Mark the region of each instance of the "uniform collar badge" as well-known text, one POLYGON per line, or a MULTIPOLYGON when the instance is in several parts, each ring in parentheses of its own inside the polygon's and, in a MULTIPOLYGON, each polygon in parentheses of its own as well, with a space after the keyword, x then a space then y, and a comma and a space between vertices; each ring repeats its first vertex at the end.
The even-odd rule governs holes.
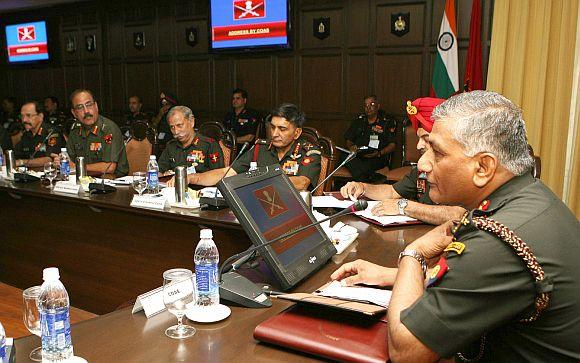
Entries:
POLYGON ((95 125, 92 130, 91 132, 95 135, 97 135, 98 131, 98 127, 99 129, 98 125, 95 125))
POLYGON ((197 146, 199 142, 199 137, 195 137, 193 141, 193 145, 197 146))
POLYGON ((490 204, 490 200, 486 199, 487 200, 482 201, 478 207, 477 209, 482 211, 486 211, 488 209, 490 204))
POLYGON ((426 283, 426 287, 430 286, 441 279, 447 272, 449 269, 448 265, 446 261, 445 257, 441 257, 437 264, 431 271, 429 275, 429 277, 426 283))
POLYGON ((461 242, 453 241, 455 242, 451 242, 444 250, 444 252, 454 252, 459 255, 465 250, 465 244, 461 242))
POLYGON ((290 157, 294 160, 295 160, 301 157, 301 154, 299 154, 300 147, 300 143, 298 142, 297 142, 294 148, 292 155, 290 157))

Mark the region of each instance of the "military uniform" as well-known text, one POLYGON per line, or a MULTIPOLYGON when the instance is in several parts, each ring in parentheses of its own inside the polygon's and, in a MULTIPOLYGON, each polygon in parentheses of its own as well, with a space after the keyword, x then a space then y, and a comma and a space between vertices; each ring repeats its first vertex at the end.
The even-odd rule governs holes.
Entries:
POLYGON ((78 156, 84 156, 86 164, 91 164, 101 162, 116 162, 117 166, 115 172, 115 176, 122 176, 127 174, 129 169, 126 153, 121 132, 118 126, 111 120, 100 115, 97 120, 90 128, 86 128, 80 123, 76 123, 71 130, 67 143, 67 151, 73 163, 78 156))
POLYGON ((454 240, 428 281, 430 285, 420 299, 401 313, 401 322, 424 344, 445 358, 459 352, 470 359, 483 348, 482 361, 573 362, 580 361, 580 264, 577 259, 580 254, 580 223, 565 205, 540 181, 526 173, 512 179, 493 192, 477 209, 469 213, 455 231, 454 240), (493 231, 485 232, 479 224, 483 215, 504 225, 525 242, 546 274, 542 283, 535 282, 531 272, 513 247, 498 238, 493 231), (534 313, 536 296, 541 292, 549 291, 552 287, 549 305, 534 322, 520 322, 534 313))
POLYGON ((173 139, 173 135, 171 132, 170 127, 168 123, 167 117, 167 113, 165 113, 162 117, 158 125, 157 126, 157 135, 158 143, 163 146, 173 139))
POLYGON ((227 113, 224 119, 224 126, 228 129, 233 130, 237 138, 238 137, 245 136, 251 134, 256 135, 258 125, 260 118, 258 112, 252 109, 248 109, 244 108, 240 113, 236 115, 235 110, 231 110, 231 111, 227 113))
POLYGON ((429 185, 426 178, 419 178, 418 168, 414 166, 409 173, 404 176, 401 180, 393 185, 394 190, 403 198, 419 202, 419 203, 431 205, 435 204, 429 197, 429 185))
POLYGON ((233 164, 232 168, 238 173, 242 173, 248 171, 251 162, 256 161, 258 166, 267 166, 276 164, 280 164, 284 172, 289 176, 306 176, 310 181, 309 190, 317 185, 321 169, 321 152, 318 147, 302 139, 298 139, 292 145, 288 152, 284 155, 282 159, 278 159, 277 149, 271 144, 264 140, 257 140, 252 149, 245 153, 233 164))
POLYGON ((60 132, 62 132, 64 126, 67 120, 67 116, 66 115, 63 111, 57 110, 57 111, 51 114, 45 113, 45 119, 46 121, 60 132))
POLYGON ((390 161, 390 155, 381 155, 380 157, 366 158, 363 155, 375 152, 384 148, 392 143, 396 143, 395 135, 396 123, 393 119, 388 118, 384 112, 379 111, 377 119, 374 123, 369 124, 367 114, 359 115, 351 124, 349 128, 344 135, 344 139, 352 141, 357 147, 366 146, 370 148, 368 150, 359 152, 355 158, 345 165, 350 172, 354 179, 360 181, 368 181, 375 171, 388 165, 390 161))
POLYGON ((49 157, 52 153, 56 154, 60 153, 61 148, 65 146, 65 142, 62 134, 54 127, 44 122, 43 122, 35 135, 30 131, 24 132, 20 141, 14 148, 16 159, 25 159, 45 157, 49 157))
POLYGON ((184 148, 175 138, 168 142, 166 147, 159 159, 159 166, 160 172, 164 172, 168 170, 172 170, 178 166, 186 166, 188 169, 188 173, 193 173, 192 167, 195 167, 195 172, 199 173, 224 167, 223 154, 220 146, 215 140, 198 134, 189 146, 184 148))
POLYGON ((120 128, 125 138, 128 138, 131 134, 131 128, 134 122, 141 121, 148 123, 149 123, 151 117, 142 112, 138 112, 137 114, 133 114, 131 113, 127 114, 125 120, 125 124, 120 128))

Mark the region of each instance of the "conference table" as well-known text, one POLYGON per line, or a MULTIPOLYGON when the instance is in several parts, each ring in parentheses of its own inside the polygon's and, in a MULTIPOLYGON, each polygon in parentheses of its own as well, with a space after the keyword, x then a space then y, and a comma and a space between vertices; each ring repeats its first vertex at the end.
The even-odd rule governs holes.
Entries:
MULTIPOLYGON (((3 282, 22 288, 40 283, 42 267, 58 266, 74 306, 104 315, 72 325, 72 336, 75 353, 91 362, 151 362, 206 361, 226 362, 235 360, 259 362, 296 362, 319 361, 319 358, 256 342, 252 332, 259 323, 289 307, 291 303, 274 298, 271 308, 257 309, 231 306, 232 314, 224 320, 216 323, 202 324, 183 319, 198 329, 194 337, 179 341, 164 336, 165 328, 176 323, 176 318, 166 311, 147 319, 143 312, 131 314, 131 306, 117 308, 125 302, 134 300, 137 295, 162 286, 162 271, 176 267, 193 268, 193 250, 198 239, 201 226, 212 227, 222 260, 235 253, 245 250, 250 244, 249 239, 229 209, 218 211, 176 210, 155 211, 128 206, 134 192, 127 187, 119 187, 116 193, 105 195, 66 195, 53 192, 40 183, 18 184, 3 180, 0 184, 4 254, 0 254, 0 275, 3 282)), ((426 225, 395 227, 378 227, 351 215, 339 219, 360 231, 357 240, 339 255, 334 255, 328 263, 298 285, 293 291, 312 292, 329 281, 330 274, 345 262, 363 259, 394 268, 399 253, 406 245, 432 228, 426 225)), ((39 337, 31 336, 16 340, 17 362, 28 362, 28 352, 40 344, 39 337)), ((258 283, 272 283, 271 277, 247 266, 242 272, 258 283)))

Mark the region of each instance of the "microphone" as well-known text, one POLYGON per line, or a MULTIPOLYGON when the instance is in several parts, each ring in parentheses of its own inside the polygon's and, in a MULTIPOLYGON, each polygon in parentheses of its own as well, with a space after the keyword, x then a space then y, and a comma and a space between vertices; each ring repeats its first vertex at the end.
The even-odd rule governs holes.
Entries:
MULTIPOLYGON (((216 186, 216 190, 213 198, 207 197, 200 197, 200 204, 204 206, 204 209, 212 210, 216 211, 229 207, 226 201, 223 197, 219 199, 217 195, 218 191, 216 186)), ((245 142, 236 156, 229 166, 225 173, 216 185, 222 180, 223 180, 231 169, 233 165, 239 158, 244 152, 249 145, 249 142, 245 142)))
MULTIPOLYGON (((17 182, 22 182, 22 183, 38 181, 41 179, 37 177, 24 172, 23 173, 17 172, 18 173, 14 173, 14 181, 17 182)), ((24 162, 24 166, 27 168, 29 163, 36 155, 40 149, 35 149, 31 154, 30 152, 28 159, 24 162)), ((48 135, 44 138, 41 144, 45 144, 48 139, 54 134, 54 130, 51 130, 48 135)))
MULTIPOLYGON (((254 246, 240 253, 234 255, 225 260, 219 271, 218 276, 220 287, 220 296, 224 299, 246 307, 261 308, 271 306, 271 301, 258 286, 243 276, 233 271, 224 273, 224 270, 229 269, 233 266, 231 262, 242 257, 250 256, 253 252, 270 245, 278 241, 295 235, 309 228, 311 228, 334 218, 364 210, 369 206, 367 200, 358 200, 353 204, 346 208, 331 216, 283 234, 265 243, 258 246, 254 246)), ((242 265, 245 261, 240 263, 236 261, 235 265, 242 265)))
MULTIPOLYGON (((106 194, 114 192, 117 190, 114 186, 106 185, 104 182, 104 178, 109 169, 114 161, 110 161, 106 168, 101 176, 101 183, 89 183, 89 194, 106 194)), ((126 146, 132 138, 131 135, 123 144, 123 146, 112 160, 119 159, 122 151, 126 150, 126 146)))
POLYGON ((310 191, 311 195, 331 177, 335 173, 342 167, 347 163, 351 161, 356 155, 360 149, 355 150, 357 151, 352 151, 336 146, 337 149, 344 152, 348 153, 347 157, 344 160, 339 166, 335 167, 333 171, 323 180, 310 191))

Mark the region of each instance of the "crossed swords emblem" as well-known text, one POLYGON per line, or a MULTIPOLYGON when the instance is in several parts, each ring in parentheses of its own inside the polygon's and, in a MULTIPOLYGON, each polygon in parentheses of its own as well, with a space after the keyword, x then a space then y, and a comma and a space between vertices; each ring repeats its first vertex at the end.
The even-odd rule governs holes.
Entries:
POLYGON ((275 214, 275 209, 285 210, 284 209, 281 205, 279 205, 276 199, 277 196, 275 191, 271 196, 270 194, 267 190, 263 190, 262 193, 263 194, 265 199, 258 197, 256 198, 270 208, 270 212, 269 213, 271 216, 275 214))
POLYGON ((238 18, 240 19, 250 14, 254 16, 258 17, 261 15, 255 11, 257 8, 263 5, 263 1, 254 6, 252 6, 253 1, 247 1, 245 2, 246 8, 236 5, 233 6, 243 12, 238 18))

